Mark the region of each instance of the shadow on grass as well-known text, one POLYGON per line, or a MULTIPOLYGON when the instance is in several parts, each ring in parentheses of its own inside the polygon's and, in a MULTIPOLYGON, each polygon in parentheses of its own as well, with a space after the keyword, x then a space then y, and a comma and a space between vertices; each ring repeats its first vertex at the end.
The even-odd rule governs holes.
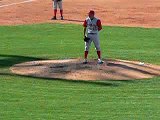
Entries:
POLYGON ((6 55, 0 54, 0 68, 5 68, 13 66, 15 64, 16 64, 29 61, 44 60, 46 60, 42 58, 38 58, 26 56, 11 55, 6 55))

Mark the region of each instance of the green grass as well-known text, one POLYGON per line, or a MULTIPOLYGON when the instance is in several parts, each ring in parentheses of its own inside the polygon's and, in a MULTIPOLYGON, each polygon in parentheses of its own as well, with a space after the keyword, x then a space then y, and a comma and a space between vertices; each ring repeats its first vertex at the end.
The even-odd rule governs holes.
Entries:
MULTIPOLYGON (((36 120, 40 119, 45 120, 62 120, 66 119, 71 120, 116 120, 160 120, 160 77, 146 80, 118 81, 71 81, 63 80, 43 79, 19 76, 11 74, 9 70, 9 67, 15 64, 27 61, 47 59, 61 59, 83 57, 84 44, 82 38, 82 27, 78 25, 48 24, 40 24, 36 25, 8 26, 1 26, 0 29, 0 120, 36 120)), ((125 59, 130 60, 137 60, 156 64, 160 64, 160 29, 129 28, 117 27, 104 27, 102 32, 100 33, 101 37, 101 45, 103 58, 125 59)), ((92 58, 96 58, 96 54, 93 46, 92 46, 89 57, 92 58)))

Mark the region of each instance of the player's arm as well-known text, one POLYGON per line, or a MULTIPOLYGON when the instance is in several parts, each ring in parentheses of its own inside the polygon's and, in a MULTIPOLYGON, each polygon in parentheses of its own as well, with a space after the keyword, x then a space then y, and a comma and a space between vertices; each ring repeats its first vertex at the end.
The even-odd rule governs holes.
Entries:
POLYGON ((102 30, 102 25, 100 20, 97 21, 98 31, 102 30))
POLYGON ((85 38, 86 33, 87 23, 86 19, 83 24, 84 30, 84 34, 83 34, 85 38))

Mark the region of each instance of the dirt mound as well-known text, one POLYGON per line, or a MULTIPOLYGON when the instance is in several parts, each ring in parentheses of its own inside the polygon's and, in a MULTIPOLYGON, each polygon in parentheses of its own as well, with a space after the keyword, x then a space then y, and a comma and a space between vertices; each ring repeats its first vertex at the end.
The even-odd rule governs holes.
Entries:
POLYGON ((11 71, 16 74, 22 75, 35 77, 50 78, 56 78, 70 80, 129 80, 138 79, 151 78, 155 76, 160 76, 160 66, 139 62, 134 61, 118 60, 105 60, 103 65, 98 65, 96 60, 92 60, 87 64, 82 64, 82 60, 78 59, 68 59, 66 60, 53 60, 37 61, 27 62, 19 64, 17 64, 10 68, 11 71))

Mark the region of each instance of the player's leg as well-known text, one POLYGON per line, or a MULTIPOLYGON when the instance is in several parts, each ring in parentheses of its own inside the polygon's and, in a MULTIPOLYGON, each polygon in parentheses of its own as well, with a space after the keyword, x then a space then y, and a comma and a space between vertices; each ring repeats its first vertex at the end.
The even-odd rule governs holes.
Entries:
POLYGON ((101 60, 101 52, 100 45, 99 34, 95 34, 93 40, 95 47, 97 51, 98 59, 98 63, 101 64, 104 62, 101 60))
POLYGON ((97 51, 98 58, 101 59, 101 53, 100 44, 99 35, 98 34, 94 34, 93 42, 97 51))
MULTIPOLYGON (((91 38, 88 42, 85 42, 85 46, 84 57, 84 62, 82 63, 87 64, 88 61, 87 61, 89 50, 92 40, 91 38)), ((92 37, 88 35, 89 39, 90 38, 92 37)))
POLYGON ((63 20, 63 8, 62 1, 59 1, 58 4, 60 10, 61 20, 63 20))
POLYGON ((52 19, 53 20, 57 19, 56 18, 57 10, 57 2, 58 1, 54 0, 53 3, 54 15, 52 19))

